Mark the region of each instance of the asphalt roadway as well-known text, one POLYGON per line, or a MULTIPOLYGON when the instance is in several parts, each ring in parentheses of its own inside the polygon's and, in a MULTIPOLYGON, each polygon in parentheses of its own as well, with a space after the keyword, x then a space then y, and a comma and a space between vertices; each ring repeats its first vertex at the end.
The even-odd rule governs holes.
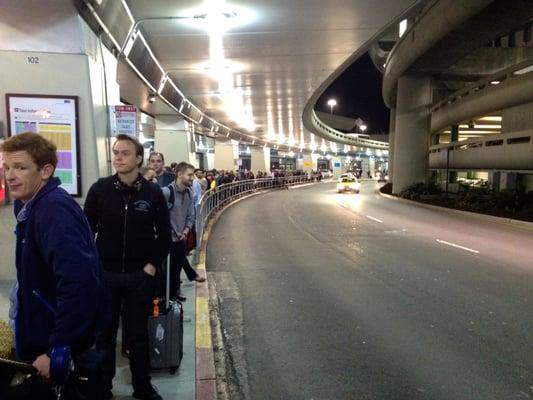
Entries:
POLYGON ((226 372, 233 399, 387 399, 486 400, 533 399, 533 230, 450 214, 380 197, 375 182, 364 182, 361 194, 336 194, 334 184, 323 184, 259 195, 242 201, 226 210, 210 235, 207 257, 207 267, 218 294, 218 310, 227 358, 226 372))

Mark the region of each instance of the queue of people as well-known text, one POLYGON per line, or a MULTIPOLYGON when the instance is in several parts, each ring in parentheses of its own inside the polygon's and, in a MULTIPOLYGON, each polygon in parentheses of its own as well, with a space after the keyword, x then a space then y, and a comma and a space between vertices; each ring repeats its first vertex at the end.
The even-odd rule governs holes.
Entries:
MULTIPOLYGON (((59 346, 69 346, 74 360, 98 355, 98 381, 93 384, 90 398, 111 399, 116 366, 117 331, 122 317, 124 347, 128 352, 134 398, 145 400, 158 400, 162 398, 151 383, 149 353, 148 318, 154 297, 163 296, 162 269, 170 268, 170 300, 186 301, 180 292, 180 276, 182 268, 190 282, 205 282, 186 259, 195 241, 195 215, 203 194, 224 184, 253 179, 275 179, 291 175, 304 176, 305 172, 272 171, 266 172, 201 170, 186 162, 172 163, 172 168, 166 167, 163 153, 153 152, 144 166, 144 148, 134 136, 117 135, 112 147, 114 174, 100 179, 89 188, 83 210, 60 185, 61 181, 53 175, 58 161, 56 146, 41 135, 28 132, 9 137, 1 146, 4 157, 5 177, 15 203, 17 283, 13 290, 13 303, 10 311, 13 321, 17 359, 31 364, 45 381, 51 379, 50 367, 52 351, 59 346)), ((38 398, 56 398, 44 384, 38 398)))
MULTIPOLYGON (((188 263, 186 241, 194 227, 195 202, 208 185, 207 180, 191 165, 184 163, 177 164, 175 174, 164 169, 164 156, 160 153, 151 154, 147 168, 143 167, 143 147, 135 137, 118 134, 112 147, 114 175, 100 179, 90 187, 83 209, 75 201, 60 185, 60 180, 54 176, 57 160, 57 146, 40 135, 28 132, 16 135, 6 140, 0 149, 4 154, 5 177, 13 198, 16 222, 16 261, 17 277, 10 314, 13 318, 16 360, 31 364, 45 383, 54 378, 51 374, 51 358, 56 347, 68 346, 74 360, 98 355, 98 381, 91 384, 89 398, 108 399, 113 398, 112 383, 116 369, 115 349, 120 316, 126 328, 124 338, 128 350, 134 399, 158 400, 162 398, 151 383, 147 326, 153 298, 161 294, 158 277, 170 251, 171 298, 185 300, 179 297, 179 274, 183 268, 190 281, 205 281, 188 263)), ((40 399, 57 398, 50 385, 42 384, 31 395, 40 399)))

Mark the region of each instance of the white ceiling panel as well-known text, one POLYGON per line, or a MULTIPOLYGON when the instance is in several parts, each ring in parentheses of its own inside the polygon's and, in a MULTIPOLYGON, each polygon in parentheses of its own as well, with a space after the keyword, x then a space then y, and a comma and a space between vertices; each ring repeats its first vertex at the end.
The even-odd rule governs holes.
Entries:
MULTIPOLYGON (((178 20, 145 20, 140 27, 158 60, 183 93, 199 108, 222 123, 261 137, 269 132, 277 137, 281 134, 288 139, 291 134, 298 143, 302 128, 301 117, 304 106, 314 90, 352 54, 389 22, 412 4, 414 0, 275 0, 266 1, 181 0, 126 0, 136 20, 169 16, 185 18, 178 20), (241 24, 232 27, 222 34, 211 19, 208 26, 205 21, 218 10, 232 16, 227 18, 220 17, 222 21, 241 24), (193 15, 205 15, 194 20, 193 15)), ((310 139, 307 131, 304 136, 307 143, 310 139)), ((319 146, 322 139, 316 138, 319 146)))

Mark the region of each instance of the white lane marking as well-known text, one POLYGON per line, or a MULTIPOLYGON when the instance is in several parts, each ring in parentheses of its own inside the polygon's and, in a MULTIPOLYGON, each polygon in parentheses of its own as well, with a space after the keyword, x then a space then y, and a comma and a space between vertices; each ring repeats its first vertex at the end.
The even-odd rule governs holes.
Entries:
POLYGON ((366 217, 369 219, 379 223, 383 223, 383 221, 368 215, 366 217))
POLYGON ((479 251, 466 247, 462 246, 452 243, 438 239, 436 239, 436 241, 443 244, 461 249, 467 251, 474 253, 479 254, 479 251))

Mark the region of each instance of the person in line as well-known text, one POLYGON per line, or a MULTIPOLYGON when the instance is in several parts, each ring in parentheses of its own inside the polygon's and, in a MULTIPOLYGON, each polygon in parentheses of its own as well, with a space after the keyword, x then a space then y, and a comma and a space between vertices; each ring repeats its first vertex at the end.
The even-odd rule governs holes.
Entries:
POLYGON ((16 229, 16 265, 18 286, 15 290, 15 310, 11 310, 15 325, 15 346, 18 359, 32 364, 40 376, 46 380, 50 379, 50 356, 53 349, 62 346, 69 346, 74 358, 90 349, 94 344, 98 333, 109 322, 108 299, 101 264, 90 227, 81 208, 62 187, 60 179, 53 176, 58 160, 55 145, 39 134, 27 132, 12 136, 0 145, 0 149, 4 154, 5 178, 14 202, 14 211, 17 222, 16 229))
POLYGON ((105 379, 104 387, 107 399, 112 397, 112 380, 115 374, 116 362, 115 352, 117 332, 122 304, 125 310, 124 321, 127 326, 126 337, 132 381, 134 398, 146 400, 161 400, 161 397, 151 383, 149 358, 147 321, 156 287, 155 275, 169 251, 171 236, 168 208, 160 187, 156 184, 146 180, 138 172, 143 160, 143 147, 136 138, 126 135, 117 135, 113 148, 113 165, 117 174, 100 179, 92 185, 88 193, 85 205, 85 212, 96 239, 96 243, 103 263, 105 278, 111 292, 111 323, 97 340, 97 346, 107 351, 108 356, 102 371, 105 379))
POLYGON ((155 170, 158 184, 162 187, 166 186, 170 184, 175 181, 175 174, 165 169, 165 162, 164 155, 159 152, 152 152, 150 155, 148 160, 149 166, 155 170))
POLYGON ((180 294, 180 277, 182 268, 190 281, 204 282, 205 278, 200 276, 192 267, 187 258, 187 254, 186 239, 195 222, 195 216, 194 195, 191 188, 194 178, 194 166, 182 161, 176 168, 177 174, 176 181, 167 187, 163 188, 163 192, 169 204, 170 219, 172 227, 172 245, 170 251, 170 299, 174 300, 177 298, 184 301, 180 294))
POLYGON ((139 172, 147 181, 152 182, 158 184, 157 177, 155 170, 151 167, 149 166, 145 166, 140 168, 139 172))
POLYGON ((204 192, 207 190, 208 184, 207 180, 204 177, 204 170, 197 168, 194 172, 194 178, 192 186, 194 205, 197 206, 204 192))
POLYGON ((212 170, 214 171, 208 171, 206 174, 206 178, 208 185, 207 190, 214 190, 216 187, 216 177, 218 173, 216 170, 212 170))

